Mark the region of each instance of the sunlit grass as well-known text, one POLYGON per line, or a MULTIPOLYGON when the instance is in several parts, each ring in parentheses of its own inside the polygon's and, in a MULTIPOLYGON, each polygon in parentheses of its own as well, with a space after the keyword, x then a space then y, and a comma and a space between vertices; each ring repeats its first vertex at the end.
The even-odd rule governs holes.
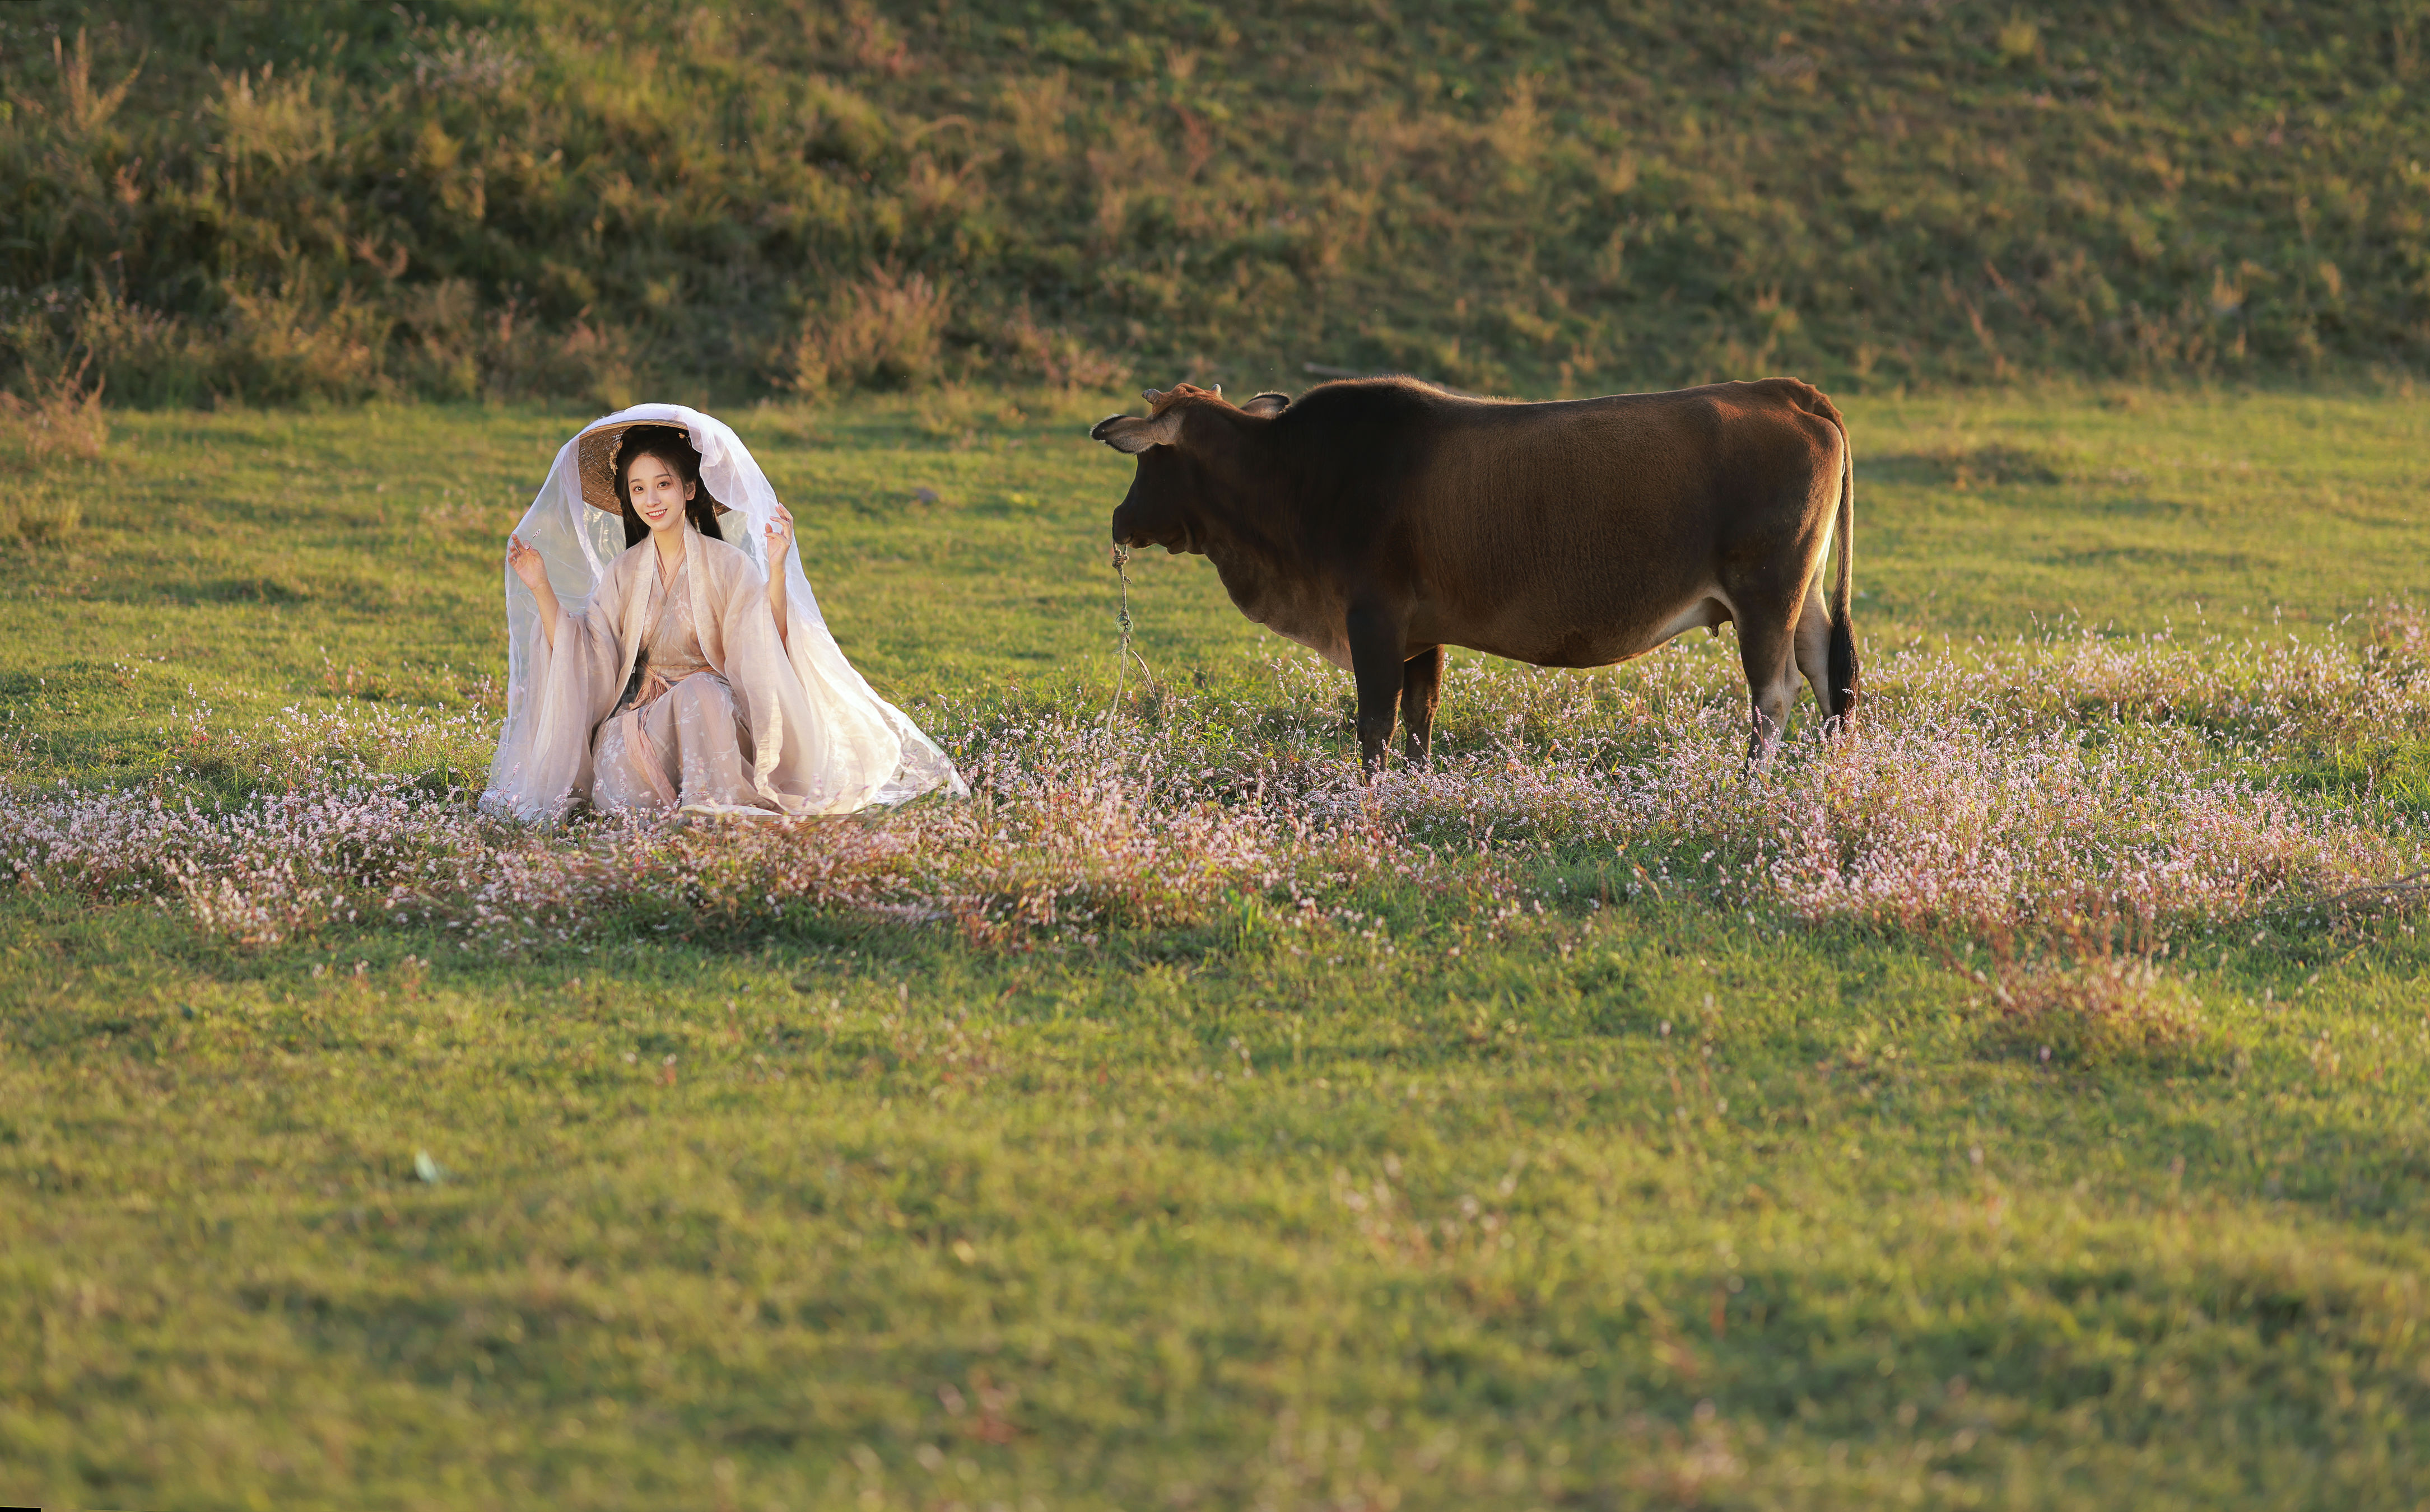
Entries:
POLYGON ((1764 775, 1742 777, 1728 638, 1590 674, 1456 661, 1434 771, 1356 781, 1346 679, 1240 622, 1201 561, 1136 560, 1132 606, 1159 684, 1110 710, 1113 585, 1101 540, 1129 465, 1077 438, 1099 408, 971 394, 734 418, 801 517, 815 582, 847 651, 965 762, 976 798, 789 831, 500 827, 472 813, 499 674, 497 540, 576 414, 398 408, 350 416, 114 416, 111 451, 52 480, 84 509, 73 537, 8 558, 0 906, 0 1495, 49 1504, 1423 1505, 2407 1504, 2423 1471, 2429 1054, 2418 892, 2430 767, 2419 419, 2394 401, 2070 391, 1853 407, 1870 717, 1853 746, 1796 740, 1764 775))

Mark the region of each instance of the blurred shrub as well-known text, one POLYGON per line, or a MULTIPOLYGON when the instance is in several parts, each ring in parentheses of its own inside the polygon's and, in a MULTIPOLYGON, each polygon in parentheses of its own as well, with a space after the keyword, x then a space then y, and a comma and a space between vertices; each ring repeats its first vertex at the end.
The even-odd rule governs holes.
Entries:
POLYGON ((639 396, 633 341, 628 333, 598 324, 580 311, 561 328, 551 328, 526 302, 517 299, 485 309, 476 288, 467 279, 452 278, 404 289, 398 297, 399 374, 412 390, 438 396, 507 398, 534 392, 585 398, 608 409, 622 408, 639 396))
POLYGON ((951 300, 945 291, 924 275, 874 267, 866 277, 839 287, 806 323, 791 355, 791 388, 814 398, 835 388, 904 389, 924 386, 937 380, 951 300))
POLYGON ((85 381, 90 357, 73 367, 25 374, 29 396, 0 392, 0 419, 5 419, 11 439, 27 460, 38 467, 56 458, 95 459, 101 456, 108 440, 108 420, 101 407, 101 386, 85 381))
POLYGON ((1969 0, 1849 9, 1839 0, 1515 8, 1425 0, 1254 0, 1218 8, 1001 0, 638 9, 589 0, 414 8, 239 0, 206 8, 34 0, 0 8, 1 385, 25 399, 60 354, 88 358, 114 403, 341 401, 369 393, 626 395, 668 384, 732 390, 994 379, 1089 387, 1128 369, 1250 384, 1320 366, 1404 369, 1479 390, 1583 391, 1788 370, 1845 388, 2001 380, 2026 373, 2225 375, 2420 366, 2430 354, 2430 105, 2411 0, 2310 8, 2190 0, 2163 12, 2058 0, 2031 14, 1969 0))
POLYGON ((0 503, 0 539, 12 539, 29 545, 44 545, 61 542, 78 531, 82 517, 82 505, 62 496, 40 477, 22 479, 0 503))
POLYGON ((1990 984, 1993 1011, 1987 1025, 1987 1049, 2064 1066, 2084 1067, 2124 1061, 2169 1063, 2192 1060, 2228 1046, 2227 1038, 2205 1020, 2201 1003, 2183 983, 2148 957, 2098 951, 2080 958, 2055 956, 1997 960, 1984 976, 1990 984))
POLYGON ((1092 347, 1066 329, 1041 326, 1024 304, 999 326, 994 349, 995 368, 1005 376, 1023 382, 1061 390, 1103 390, 1123 381, 1130 372, 1123 362, 1092 347))

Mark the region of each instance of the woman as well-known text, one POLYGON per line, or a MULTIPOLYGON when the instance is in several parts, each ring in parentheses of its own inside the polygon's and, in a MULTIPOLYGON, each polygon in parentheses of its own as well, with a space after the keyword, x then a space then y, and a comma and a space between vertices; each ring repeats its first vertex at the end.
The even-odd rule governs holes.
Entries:
POLYGON ((594 423, 561 449, 547 482, 508 541, 507 587, 509 642, 508 714, 482 805, 491 813, 551 821, 583 801, 601 810, 772 817, 844 813, 937 789, 968 791, 950 761, 906 716, 877 696, 844 659, 825 626, 793 549, 792 520, 739 439, 723 424, 681 406, 639 406, 594 423))

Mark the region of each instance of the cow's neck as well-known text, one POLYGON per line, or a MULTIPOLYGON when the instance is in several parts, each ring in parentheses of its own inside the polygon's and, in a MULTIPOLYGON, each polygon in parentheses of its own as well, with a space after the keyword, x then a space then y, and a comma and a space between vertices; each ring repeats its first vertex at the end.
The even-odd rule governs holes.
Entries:
POLYGON ((1307 646, 1344 668, 1349 666, 1343 600, 1334 585, 1253 519, 1203 517, 1191 523, 1196 545, 1215 567, 1230 599, 1245 617, 1282 636, 1307 646))

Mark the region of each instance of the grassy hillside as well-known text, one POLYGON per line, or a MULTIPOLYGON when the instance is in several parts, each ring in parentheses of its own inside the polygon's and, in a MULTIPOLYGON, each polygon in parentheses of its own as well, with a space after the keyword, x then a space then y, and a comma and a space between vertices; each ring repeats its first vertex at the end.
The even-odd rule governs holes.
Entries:
POLYGON ((2260 374, 2420 365, 2430 353, 2430 22, 2407 0, 2327 7, 2210 0, 2133 8, 2086 3, 1529 5, 1339 0, 1214 7, 997 0, 738 8, 589 3, 87 5, 40 0, 0 8, 0 317, 18 390, 87 358, 126 402, 557 392, 605 406, 649 390, 719 395, 909 385, 971 372, 1048 387, 1181 374, 1251 385, 1320 366, 1400 368, 1465 387, 1543 394, 1790 370, 1845 390, 2034 374, 2260 374))
POLYGON ((455 786, 485 762, 500 655, 498 539, 579 411, 533 406, 125 415, 98 462, 58 466, 0 584, 0 1500, 55 1506, 1673 1507, 2414 1506, 2430 1468, 2430 1057, 2420 890, 2386 889, 2430 848, 2430 648, 2423 411, 2405 401, 2113 391, 1857 400, 1859 616, 1873 696, 1861 741, 1739 774, 1742 701, 1726 636, 1603 673, 1531 673, 1461 656, 1446 689, 1440 773, 1356 784, 1345 679, 1242 623, 1202 561, 1142 558, 1132 601, 1166 696, 1134 693, 1109 730, 1112 585, 1098 541, 1130 464, 1080 439, 1085 417, 973 392, 736 412, 785 496, 843 645, 966 763, 976 799, 760 835, 488 826, 455 786))

